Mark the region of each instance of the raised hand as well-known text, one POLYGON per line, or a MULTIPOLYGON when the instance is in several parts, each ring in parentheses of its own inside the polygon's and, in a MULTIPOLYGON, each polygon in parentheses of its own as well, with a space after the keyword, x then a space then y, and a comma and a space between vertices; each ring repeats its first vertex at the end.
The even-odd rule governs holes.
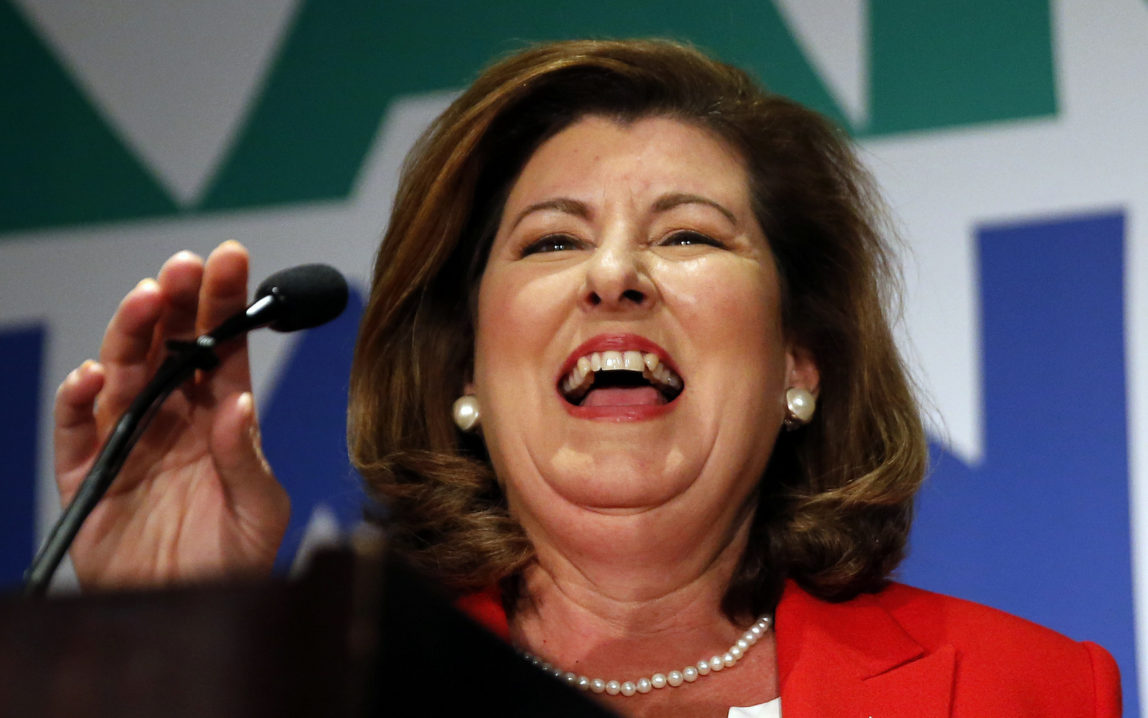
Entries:
MULTIPOLYGON (((160 584, 232 574, 269 572, 288 521, 290 501, 263 458, 252 397, 246 343, 241 338, 220 348, 220 367, 185 384, 168 398, 133 451, 122 471, 78 535, 70 553, 79 579, 87 587, 160 584)), ((110 321, 101 345, 98 362, 88 361, 69 374, 58 390, 55 406, 55 469, 62 502, 68 505, 109 431, 164 358, 166 339, 188 339, 209 330, 247 304, 248 254, 240 244, 229 240, 215 249, 206 262, 187 251, 176 254, 163 265, 156 280, 145 279, 126 295, 110 321)))

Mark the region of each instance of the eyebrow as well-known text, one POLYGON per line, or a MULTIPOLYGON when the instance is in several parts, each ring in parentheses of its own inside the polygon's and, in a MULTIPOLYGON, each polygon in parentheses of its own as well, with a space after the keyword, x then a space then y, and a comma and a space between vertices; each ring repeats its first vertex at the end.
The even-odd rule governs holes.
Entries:
MULTIPOLYGON (((733 225, 738 225, 736 216, 729 210, 720 204, 703 196, 689 193, 671 193, 659 197, 651 208, 656 212, 664 212, 685 204, 699 204, 710 207, 718 211, 733 225)), ((590 211, 587 205, 580 201, 569 198, 560 197, 542 201, 528 206, 517 215, 511 226, 511 231, 528 215, 535 212, 550 210, 558 211, 585 219, 590 217, 590 211)))
POLYGON ((585 203, 573 199, 560 197, 543 201, 530 205, 518 214, 511 226, 512 231, 528 214, 540 211, 553 210, 573 215, 584 219, 589 217, 590 213, 589 209, 585 203))
POLYGON ((720 204, 703 196, 687 193, 671 193, 658 198, 652 208, 658 212, 664 212, 684 204, 701 204, 719 211, 733 226, 738 224, 736 216, 729 210, 720 204))

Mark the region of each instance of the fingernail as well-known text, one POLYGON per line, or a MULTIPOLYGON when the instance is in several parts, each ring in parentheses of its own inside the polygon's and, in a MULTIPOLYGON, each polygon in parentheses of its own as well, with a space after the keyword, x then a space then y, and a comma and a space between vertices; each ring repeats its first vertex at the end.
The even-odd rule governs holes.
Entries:
POLYGON ((258 421, 255 415, 253 396, 250 392, 243 392, 237 401, 240 410, 247 425, 247 432, 251 443, 258 449, 261 445, 261 435, 258 421))
POLYGON ((158 290, 158 283, 152 278, 145 278, 138 283, 136 287, 137 290, 147 290, 149 291, 158 290))
POLYGON ((237 401, 237 404, 242 415, 245 421, 249 421, 252 417, 254 412, 253 401, 253 397, 251 393, 246 391, 241 393, 237 401))
POLYGON ((164 267, 172 264, 196 261, 202 261, 196 254, 188 250, 181 250, 172 256, 165 262, 164 267))
POLYGON ((98 361, 88 359, 81 367, 86 376, 93 377, 100 377, 102 380, 106 375, 105 366, 98 361))

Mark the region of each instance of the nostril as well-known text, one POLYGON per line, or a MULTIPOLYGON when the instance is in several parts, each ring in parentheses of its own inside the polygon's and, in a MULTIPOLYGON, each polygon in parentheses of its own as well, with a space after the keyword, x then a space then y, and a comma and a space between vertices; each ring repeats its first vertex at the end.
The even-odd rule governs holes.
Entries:
POLYGON ((614 307, 630 306, 641 307, 646 305, 648 294, 638 289, 626 289, 619 294, 609 293, 603 294, 593 290, 587 291, 583 300, 588 306, 593 307, 605 306, 614 307))

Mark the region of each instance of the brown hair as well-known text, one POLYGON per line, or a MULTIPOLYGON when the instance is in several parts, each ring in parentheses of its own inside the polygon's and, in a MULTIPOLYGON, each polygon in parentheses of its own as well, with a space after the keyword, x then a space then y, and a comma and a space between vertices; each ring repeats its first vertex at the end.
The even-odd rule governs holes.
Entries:
POLYGON ((708 129, 738 151, 748 166, 755 212, 776 260, 782 284, 782 318, 787 335, 811 354, 821 373, 819 410, 808 427, 780 435, 760 485, 750 544, 725 598, 729 615, 771 610, 787 577, 816 595, 836 601, 879 588, 904 555, 915 493, 925 472, 926 450, 917 405, 890 331, 886 307, 896 283, 879 202, 844 135, 815 112, 761 89, 747 74, 690 48, 664 41, 573 41, 534 47, 492 66, 436 120, 407 157, 389 227, 380 249, 352 369, 349 434, 352 459, 386 509, 392 546, 457 591, 473 590, 516 577, 532 556, 530 544, 509 514, 480 440, 458 433, 450 420, 451 406, 469 376, 473 352, 473 298, 508 189, 531 153, 546 139, 585 115, 603 115, 624 121, 651 115, 672 117, 708 129))

